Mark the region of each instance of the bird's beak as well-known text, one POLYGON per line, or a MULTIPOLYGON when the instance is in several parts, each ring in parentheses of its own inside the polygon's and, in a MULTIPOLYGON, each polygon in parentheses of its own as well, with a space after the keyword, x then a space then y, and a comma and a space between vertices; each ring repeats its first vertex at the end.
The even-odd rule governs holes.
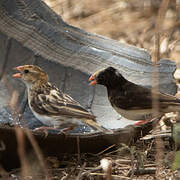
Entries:
POLYGON ((21 73, 23 70, 23 66, 19 66, 12 69, 19 71, 20 73, 13 74, 12 77, 15 78, 21 78, 22 77, 22 73, 21 73))
POLYGON ((21 78, 22 77, 21 73, 15 73, 17 74, 13 74, 12 77, 15 78, 21 78))
POLYGON ((90 85, 93 86, 97 84, 96 77, 95 75, 91 75, 89 79, 90 82, 91 80, 90 85))
POLYGON ((15 67, 12 69, 22 72, 24 68, 24 66, 16 66, 18 67, 15 67))

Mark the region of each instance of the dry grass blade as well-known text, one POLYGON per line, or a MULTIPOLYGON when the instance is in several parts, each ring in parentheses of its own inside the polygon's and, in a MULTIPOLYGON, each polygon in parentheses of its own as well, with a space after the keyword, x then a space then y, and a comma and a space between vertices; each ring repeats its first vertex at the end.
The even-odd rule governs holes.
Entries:
POLYGON ((4 151, 6 148, 6 147, 3 141, 0 141, 0 151, 4 151))
POLYGON ((169 0, 163 0, 160 7, 158 12, 158 16, 155 24, 155 53, 154 60, 156 64, 160 58, 160 32, 162 28, 163 22, 165 16, 165 12, 166 13, 169 2, 169 0))
MULTIPOLYGON (((153 106, 153 110, 154 116, 158 116, 159 112, 158 93, 157 95, 158 89, 158 79, 159 79, 157 66, 156 66, 160 57, 160 33, 164 18, 169 2, 169 0, 163 0, 161 3, 161 5, 158 12, 158 16, 155 25, 155 51, 154 62, 155 64, 153 74, 153 81, 152 96, 153 100, 152 104, 153 106)), ((157 137, 156 136, 155 142, 156 140, 156 162, 158 166, 156 174, 158 178, 159 176, 160 169, 162 166, 162 161, 161 161, 163 158, 163 143, 161 139, 157 137)), ((154 125, 154 130, 156 130, 157 126, 157 122, 155 122, 154 125)))
POLYGON ((25 151, 25 137, 22 129, 16 126, 18 123, 18 117, 19 109, 16 109, 17 104, 19 95, 17 91, 13 91, 12 97, 9 104, 11 110, 13 114, 13 118, 15 126, 15 130, 17 141, 18 148, 17 150, 19 155, 21 166, 21 173, 23 178, 27 177, 29 172, 30 172, 30 168, 26 157, 27 157, 25 151))
POLYGON ((28 176, 30 168, 26 157, 27 157, 27 154, 25 152, 25 139, 23 131, 21 128, 16 127, 15 129, 16 133, 17 142, 18 146, 18 152, 21 164, 21 169, 22 177, 25 178, 28 176))
POLYGON ((86 163, 84 163, 79 172, 77 178, 76 176, 76 180, 80 180, 82 178, 83 172, 86 166, 86 163))
POLYGON ((107 148, 96 154, 98 156, 102 154, 116 146, 116 144, 114 144, 112 145, 107 148))
POLYGON ((78 163, 80 163, 80 139, 78 135, 77 138, 77 147, 78 159, 78 163))
POLYGON ((8 179, 9 175, 9 173, 4 170, 3 167, 2 168, 0 164, 0 175, 2 178, 3 179, 8 179))
MULTIPOLYGON (((16 126, 15 130, 17 138, 18 146, 18 151, 21 164, 22 170, 22 176, 23 178, 27 177, 28 173, 29 170, 30 172, 30 167, 26 158, 25 149, 25 145, 24 138, 25 138, 24 133, 25 131, 25 135, 26 134, 30 142, 31 143, 37 157, 42 168, 42 171, 44 171, 44 176, 45 174, 46 179, 50 179, 48 172, 48 168, 46 167, 44 159, 40 149, 37 143, 29 129, 25 128, 24 127, 24 132, 21 128, 17 127, 16 126)), ((18 100, 19 95, 17 91, 14 91, 12 95, 12 97, 9 104, 10 108, 14 115, 13 119, 15 122, 15 124, 18 124, 18 122, 17 122, 19 118, 19 112, 20 110, 16 108, 18 100)))
POLYGON ((44 159, 40 149, 38 145, 31 132, 27 129, 24 130, 27 136, 31 143, 37 157, 41 166, 43 171, 44 171, 44 176, 45 174, 46 179, 50 179, 49 172, 48 174, 48 169, 47 167, 44 159))
MULTIPOLYGON (((155 174, 156 172, 156 168, 148 168, 144 169, 138 169, 133 171, 131 170, 128 174, 128 176, 131 176, 132 172, 134 175, 138 175, 151 174, 155 174)), ((131 179, 132 179, 132 178, 131 177, 131 179)))

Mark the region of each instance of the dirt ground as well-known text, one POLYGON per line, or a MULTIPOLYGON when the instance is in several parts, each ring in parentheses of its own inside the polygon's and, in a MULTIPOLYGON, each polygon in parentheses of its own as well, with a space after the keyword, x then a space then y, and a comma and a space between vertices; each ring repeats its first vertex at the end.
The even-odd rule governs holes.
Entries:
MULTIPOLYGON (((164 135, 161 135, 164 133, 157 133, 159 138, 154 138, 154 136, 150 136, 146 138, 138 140, 135 144, 130 147, 123 145, 116 149, 110 148, 110 150, 96 154, 81 154, 81 156, 75 155, 64 155, 64 159, 60 161, 54 157, 50 157, 46 160, 49 166, 48 172, 52 179, 71 180, 79 179, 86 180, 99 180, 104 179, 108 180, 113 179, 115 180, 120 179, 144 179, 148 180, 155 179, 180 179, 180 173, 176 170, 172 170, 173 162, 174 162, 175 150, 171 135, 172 120, 175 115, 170 115, 162 120, 157 129, 157 131, 170 131, 164 135), (110 173, 113 176, 109 177, 110 173)), ((161 4, 161 0, 100 0, 45 0, 46 3, 62 16, 63 20, 72 25, 83 29, 87 31, 105 36, 116 40, 120 42, 126 43, 147 49, 151 55, 153 60, 155 59, 155 51, 157 44, 155 45, 156 22, 158 17, 158 11, 161 4)), ((159 58, 169 58, 177 62, 177 67, 180 68, 180 0, 171 0, 166 11, 165 9, 165 15, 159 23, 160 40, 159 45, 159 58)), ((27 177, 27 179, 39 179, 43 178, 43 174, 37 174, 35 173, 31 176, 27 177)), ((11 172, 12 179, 16 179, 19 173, 17 169, 17 172, 11 172)))

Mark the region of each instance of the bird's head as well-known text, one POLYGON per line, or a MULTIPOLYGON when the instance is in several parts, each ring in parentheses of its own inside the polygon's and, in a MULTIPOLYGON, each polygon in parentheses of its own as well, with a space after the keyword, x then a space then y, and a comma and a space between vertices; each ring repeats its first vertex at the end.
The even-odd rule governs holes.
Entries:
POLYGON ((30 87, 35 84, 40 84, 49 82, 48 81, 48 76, 40 67, 32 65, 23 65, 25 66, 20 66, 13 68, 18 71, 20 72, 13 75, 14 78, 19 78, 24 81, 25 84, 29 87, 30 87))
POLYGON ((94 74, 93 73, 89 79, 89 81, 91 81, 90 85, 100 84, 105 86, 107 87, 111 86, 121 80, 121 78, 124 79, 122 75, 118 72, 118 70, 112 67, 107 67, 107 68, 96 71, 94 74))

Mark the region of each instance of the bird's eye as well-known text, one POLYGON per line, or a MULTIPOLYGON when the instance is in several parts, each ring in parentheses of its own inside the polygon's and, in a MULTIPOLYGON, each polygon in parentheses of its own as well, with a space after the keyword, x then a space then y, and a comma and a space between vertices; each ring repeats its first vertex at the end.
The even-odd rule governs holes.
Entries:
POLYGON ((30 71, 26 69, 25 68, 24 73, 28 73, 30 71))

